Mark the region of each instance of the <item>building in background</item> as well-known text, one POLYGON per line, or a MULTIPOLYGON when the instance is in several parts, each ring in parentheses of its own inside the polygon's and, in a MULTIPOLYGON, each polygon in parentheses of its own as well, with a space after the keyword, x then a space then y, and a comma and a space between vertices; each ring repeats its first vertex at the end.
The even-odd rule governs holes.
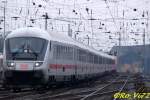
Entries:
POLYGON ((117 64, 118 62, 117 71, 120 72, 124 72, 139 73, 150 74, 150 57, 149 52, 150 54, 149 50, 150 52, 150 45, 139 45, 135 46, 116 46, 112 48, 110 52, 112 55, 116 55, 117 57, 117 64))

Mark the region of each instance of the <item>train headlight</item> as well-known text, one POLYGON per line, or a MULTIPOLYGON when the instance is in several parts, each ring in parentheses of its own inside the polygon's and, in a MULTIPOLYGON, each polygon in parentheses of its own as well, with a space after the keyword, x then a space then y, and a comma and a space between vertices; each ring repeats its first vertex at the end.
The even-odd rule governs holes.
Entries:
POLYGON ((15 65, 15 63, 13 62, 7 62, 7 66, 10 67, 14 67, 15 65))
POLYGON ((42 65, 44 63, 42 62, 36 62, 35 65, 35 67, 38 67, 42 65))

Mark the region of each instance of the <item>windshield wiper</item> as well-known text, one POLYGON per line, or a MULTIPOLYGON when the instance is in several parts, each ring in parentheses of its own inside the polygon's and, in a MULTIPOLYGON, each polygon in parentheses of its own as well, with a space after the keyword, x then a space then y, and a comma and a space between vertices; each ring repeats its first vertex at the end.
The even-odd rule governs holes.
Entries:
POLYGON ((30 47, 32 46, 27 45, 27 50, 31 50, 32 51, 32 55, 33 53, 36 58, 34 59, 37 60, 38 55, 33 48, 30 47))

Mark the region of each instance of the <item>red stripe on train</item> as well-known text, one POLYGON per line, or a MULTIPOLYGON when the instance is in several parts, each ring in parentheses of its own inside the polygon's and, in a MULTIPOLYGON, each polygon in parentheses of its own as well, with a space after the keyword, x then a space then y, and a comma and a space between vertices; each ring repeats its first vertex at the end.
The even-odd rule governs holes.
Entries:
MULTIPOLYGON (((63 68, 72 69, 76 67, 76 65, 63 64, 51 64, 50 63, 49 68, 54 69, 62 69, 63 68)), ((114 65, 111 66, 115 69, 117 67, 114 65)))

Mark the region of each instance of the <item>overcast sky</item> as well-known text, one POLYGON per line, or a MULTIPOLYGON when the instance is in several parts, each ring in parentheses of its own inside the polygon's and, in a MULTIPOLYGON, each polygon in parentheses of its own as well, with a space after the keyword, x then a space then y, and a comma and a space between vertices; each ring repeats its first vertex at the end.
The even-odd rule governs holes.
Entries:
MULTIPOLYGON (((146 12, 149 12, 150 4, 150 0, 106 0, 108 1, 102 0, 7 0, 6 11, 6 17, 7 21, 6 22, 7 31, 26 26, 35 26, 44 29, 44 22, 45 22, 42 16, 47 12, 49 17, 52 18, 48 20, 48 31, 52 31, 56 30, 57 31, 64 32, 68 31, 68 24, 70 24, 74 34, 77 32, 75 31, 80 31, 78 36, 79 40, 81 40, 85 43, 87 43, 87 39, 83 39, 86 38, 88 34, 90 38, 95 38, 90 40, 90 45, 93 46, 99 50, 101 49, 105 50, 109 50, 112 46, 117 45, 118 45, 118 32, 122 33, 121 37, 122 39, 122 45, 138 45, 142 44, 142 36, 144 28, 146 32, 150 31, 146 29, 146 25, 148 16, 146 12), (95 19, 91 23, 91 18, 95 19), (132 19, 141 19, 139 20, 130 20, 132 19), (140 25, 143 21, 145 24, 140 25), (13 18, 15 17, 19 17, 17 19, 13 18)), ((0 0, 0 11, 0 15, 3 16, 3 8, 4 4, 1 2, 5 0, 0 0)), ((146 40, 148 44, 149 42, 149 34, 147 34, 147 38, 146 40)), ((1 22, 0 27, 3 28, 3 22, 1 22)), ((3 17, 0 18, 3 19, 3 17)))

